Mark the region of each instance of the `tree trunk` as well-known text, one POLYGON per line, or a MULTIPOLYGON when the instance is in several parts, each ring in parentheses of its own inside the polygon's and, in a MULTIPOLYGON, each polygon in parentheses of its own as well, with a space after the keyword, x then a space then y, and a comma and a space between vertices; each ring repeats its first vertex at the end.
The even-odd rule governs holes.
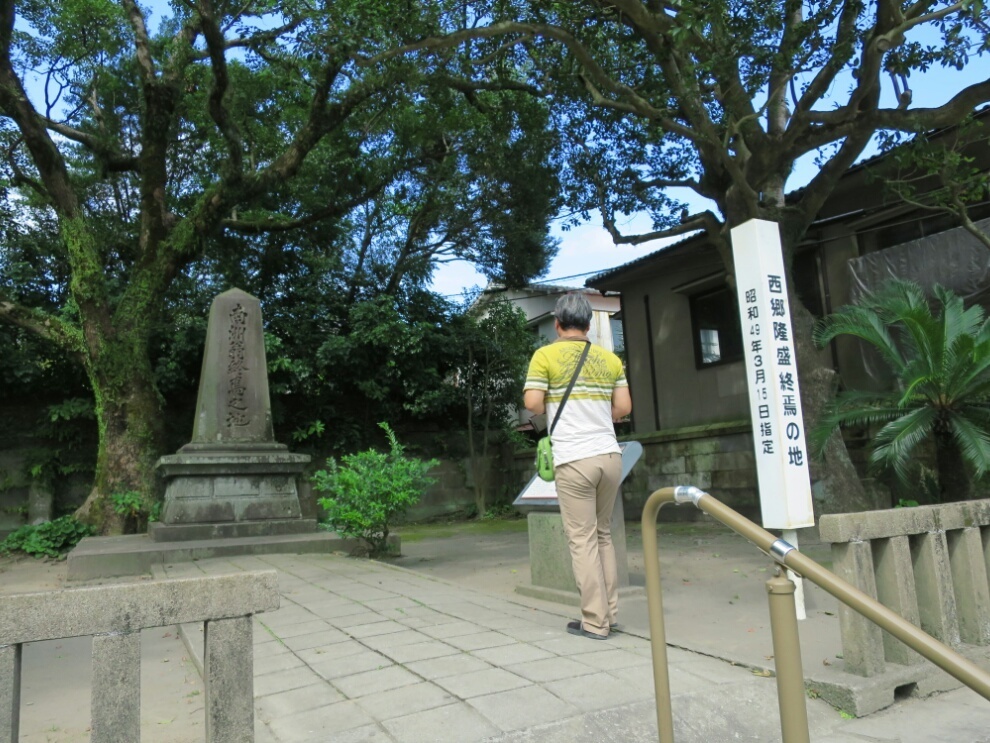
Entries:
MULTIPOLYGON (((839 381, 837 372, 822 362, 819 351, 812 342, 812 329, 816 319, 800 300, 794 288, 789 262, 785 261, 790 306, 806 439, 811 429, 820 421, 827 406, 835 397, 839 381)), ((851 460, 840 432, 836 431, 829 440, 821 459, 809 456, 809 464, 815 515, 873 510, 884 507, 867 493, 851 460)))
POLYGON ((160 401, 149 359, 147 340, 143 332, 134 331, 124 336, 126 340, 122 342, 103 341, 96 361, 87 365, 96 401, 96 412, 99 429, 99 444, 93 489, 82 506, 76 512, 76 517, 97 529, 100 534, 120 534, 125 527, 124 517, 114 511, 111 495, 136 490, 148 508, 158 498, 154 465, 163 448, 164 438, 160 401))
POLYGON ((971 497, 971 484, 963 457, 958 444, 949 431, 936 430, 934 437, 936 452, 936 466, 938 477, 940 499, 942 503, 965 500, 971 497))

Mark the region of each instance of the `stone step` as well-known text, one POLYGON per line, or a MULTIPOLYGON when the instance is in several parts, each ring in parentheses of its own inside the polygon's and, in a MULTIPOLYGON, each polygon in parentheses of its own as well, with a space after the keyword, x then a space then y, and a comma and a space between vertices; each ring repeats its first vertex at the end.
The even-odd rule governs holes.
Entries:
MULTIPOLYGON (((243 555, 323 553, 343 552, 348 554, 363 551, 364 545, 360 539, 345 538, 330 532, 321 531, 302 534, 281 534, 262 536, 194 540, 167 542, 154 542, 148 534, 84 538, 69 554, 67 560, 67 581, 84 581, 151 574, 152 565, 243 555)), ((398 537, 389 537, 395 553, 399 547, 398 537)))

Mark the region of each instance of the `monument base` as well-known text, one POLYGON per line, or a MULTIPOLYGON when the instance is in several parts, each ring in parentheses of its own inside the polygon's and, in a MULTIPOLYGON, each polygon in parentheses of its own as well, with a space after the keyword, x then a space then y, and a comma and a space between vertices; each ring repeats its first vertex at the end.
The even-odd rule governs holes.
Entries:
POLYGON ((179 542, 199 540, 259 537, 281 535, 314 533, 317 529, 316 519, 274 519, 255 521, 225 522, 221 523, 169 524, 154 521, 148 525, 148 532, 153 542, 179 542))
MULTIPOLYGON (((214 451, 207 453, 181 453, 160 458, 156 467, 166 482, 165 500, 160 521, 165 526, 188 525, 214 526, 248 522, 277 522, 302 519, 295 479, 311 460, 307 455, 269 452, 214 451)), ((238 536, 257 535, 256 526, 246 527, 249 533, 233 532, 238 536)), ((299 533, 284 530, 259 533, 299 533)))

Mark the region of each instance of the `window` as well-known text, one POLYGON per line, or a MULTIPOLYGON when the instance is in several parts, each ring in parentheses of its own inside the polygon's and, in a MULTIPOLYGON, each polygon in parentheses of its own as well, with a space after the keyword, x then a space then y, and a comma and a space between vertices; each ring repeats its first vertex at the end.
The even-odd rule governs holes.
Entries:
POLYGON ((698 369, 736 361, 743 359, 742 337, 737 304, 734 293, 725 285, 714 290, 692 296, 689 300, 696 364, 698 369))
POLYGON ((616 313, 609 317, 612 340, 613 350, 616 354, 620 354, 625 351, 623 328, 622 321, 620 313, 616 313))

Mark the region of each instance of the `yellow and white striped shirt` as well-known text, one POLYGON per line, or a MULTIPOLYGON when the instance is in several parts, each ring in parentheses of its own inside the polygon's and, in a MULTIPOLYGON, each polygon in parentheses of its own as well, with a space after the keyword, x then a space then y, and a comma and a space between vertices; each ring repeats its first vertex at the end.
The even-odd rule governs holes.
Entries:
MULTIPOLYGON (((614 388, 628 386, 621 361, 616 355, 596 345, 591 345, 586 359, 551 437, 555 466, 606 453, 620 453, 611 417, 611 399, 614 388)), ((557 409, 569 384, 585 346, 585 340, 559 339, 553 343, 537 350, 531 360, 524 389, 541 390, 546 392, 545 398, 548 428, 552 423, 557 409)))

